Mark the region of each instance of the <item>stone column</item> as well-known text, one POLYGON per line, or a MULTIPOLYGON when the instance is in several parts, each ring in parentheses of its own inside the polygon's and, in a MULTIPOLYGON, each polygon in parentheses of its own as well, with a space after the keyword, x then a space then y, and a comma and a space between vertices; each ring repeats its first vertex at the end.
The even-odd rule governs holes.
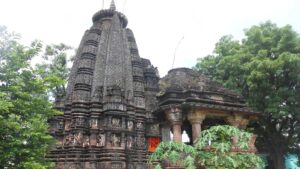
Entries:
POLYGON ((201 111, 194 110, 194 111, 189 112, 188 115, 188 119, 192 126, 192 135, 193 143, 195 143, 201 133, 201 127, 202 123, 205 118, 206 114, 205 112, 201 111))
POLYGON ((166 117, 171 125, 172 126, 173 134, 173 140, 178 142, 182 142, 182 135, 181 131, 182 121, 182 112, 180 106, 176 105, 170 106, 170 109, 167 109, 165 112, 166 117))
POLYGON ((192 135, 193 143, 195 143, 201 133, 201 127, 202 121, 191 121, 192 127, 192 135))
POLYGON ((226 120, 229 124, 238 128, 245 129, 249 122, 249 120, 241 115, 237 114, 233 114, 233 115, 226 118, 226 120))
POLYGON ((173 134, 173 141, 180 142, 182 142, 182 136, 181 127, 182 123, 180 122, 175 122, 172 124, 173 134))

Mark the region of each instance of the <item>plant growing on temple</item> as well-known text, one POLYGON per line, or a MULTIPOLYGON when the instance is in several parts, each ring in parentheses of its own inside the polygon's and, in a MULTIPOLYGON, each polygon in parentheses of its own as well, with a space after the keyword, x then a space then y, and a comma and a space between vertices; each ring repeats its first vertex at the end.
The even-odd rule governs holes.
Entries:
POLYGON ((245 30, 245 37, 241 42, 234 40, 232 36, 223 36, 217 44, 213 54, 198 60, 196 67, 201 72, 222 83, 227 87, 231 89, 236 90, 244 96, 252 108, 262 113, 262 117, 259 119, 258 124, 254 125, 255 131, 258 136, 257 146, 259 150, 265 152, 270 155, 271 165, 277 169, 284 169, 284 156, 288 153, 295 153, 299 154, 300 114, 300 38, 298 33, 293 30, 291 26, 279 27, 269 21, 245 30))
POLYGON ((214 126, 202 132, 200 137, 196 142, 195 147, 197 154, 195 162, 197 166, 202 166, 208 169, 220 169, 218 168, 227 169, 247 169, 252 168, 261 169, 265 166, 262 160, 259 156, 255 154, 256 150, 254 144, 255 140, 255 136, 251 133, 240 130, 238 128, 231 126, 225 125, 223 126, 214 126))
POLYGON ((41 78, 41 76, 37 70, 31 66, 32 58, 39 55, 42 50, 42 44, 38 41, 33 42, 30 46, 24 46, 17 42, 18 36, 7 31, 5 27, 0 27, 0 111, 0 168, 39 169, 52 167, 50 162, 46 161, 44 157, 52 144, 56 141, 48 134, 48 128, 47 119, 55 115, 59 114, 52 106, 48 99, 47 92, 54 84, 41 78))
MULTIPOLYGON (((223 126, 214 126, 208 129, 203 131, 193 147, 183 143, 173 142, 162 142, 157 148, 153 154, 149 157, 148 162, 151 164, 158 161, 164 162, 171 165, 169 166, 183 166, 187 169, 193 169, 206 167, 204 168, 209 169, 247 169, 251 168, 262 169, 264 164, 261 158, 257 155, 255 153, 256 150, 254 144, 255 140, 255 136, 248 132, 242 131, 232 126, 225 125, 223 126)), ((162 169, 161 164, 157 164, 155 169, 162 169)))

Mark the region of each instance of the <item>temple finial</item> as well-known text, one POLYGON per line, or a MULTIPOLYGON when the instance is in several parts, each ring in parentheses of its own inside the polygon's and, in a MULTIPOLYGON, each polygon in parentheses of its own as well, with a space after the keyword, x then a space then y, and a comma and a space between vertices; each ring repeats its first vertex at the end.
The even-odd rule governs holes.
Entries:
POLYGON ((112 10, 116 10, 116 6, 114 0, 112 0, 110 6, 111 11, 112 10))

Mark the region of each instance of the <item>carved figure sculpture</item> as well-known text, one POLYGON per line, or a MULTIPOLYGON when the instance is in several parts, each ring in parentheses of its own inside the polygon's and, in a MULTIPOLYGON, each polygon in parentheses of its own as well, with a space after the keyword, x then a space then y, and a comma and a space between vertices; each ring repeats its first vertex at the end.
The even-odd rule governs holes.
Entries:
POLYGON ((128 121, 127 124, 128 130, 132 131, 131 130, 133 129, 133 124, 134 126, 133 121, 128 121))
POLYGON ((97 146, 101 147, 105 146, 105 135, 103 134, 98 134, 97 139, 97 146))
POLYGON ((120 119, 118 118, 112 118, 112 127, 120 127, 121 126, 120 121, 120 119))
POLYGON ((137 129, 143 129, 143 127, 144 127, 142 122, 138 122, 136 125, 137 129))
POLYGON ((127 139, 127 148, 131 149, 133 140, 132 137, 133 136, 128 136, 127 139))
POLYGON ((112 134, 111 137, 111 145, 114 147, 120 147, 121 140, 119 136, 116 134, 112 134))
POLYGON ((77 145, 82 145, 83 141, 83 136, 82 132, 80 132, 74 136, 74 144, 77 145))
POLYGON ((69 145, 73 144, 74 138, 75 137, 71 134, 67 135, 65 138, 64 145, 69 145))
POLYGON ((90 144, 90 140, 89 136, 85 136, 84 139, 83 143, 83 147, 88 147, 90 144))
POLYGON ((71 124, 71 122, 70 121, 66 121, 65 124, 65 130, 70 130, 71 124))
POLYGON ((93 118, 93 119, 90 120, 90 128, 95 129, 99 128, 98 127, 98 120, 93 118))

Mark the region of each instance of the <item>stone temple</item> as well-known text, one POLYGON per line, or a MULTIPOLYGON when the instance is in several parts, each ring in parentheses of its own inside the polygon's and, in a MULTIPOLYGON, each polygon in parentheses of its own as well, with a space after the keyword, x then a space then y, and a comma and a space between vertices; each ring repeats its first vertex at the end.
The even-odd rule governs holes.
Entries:
POLYGON ((77 52, 69 78, 66 97, 56 100, 56 108, 65 113, 50 120, 50 131, 59 142, 47 156, 55 163, 55 169, 144 169, 149 168, 146 163, 147 156, 154 151, 159 142, 172 139, 169 133, 173 133, 173 141, 182 141, 182 132, 186 131, 190 139, 189 145, 193 143, 204 128, 218 124, 229 124, 239 127, 246 127, 249 121, 257 116, 257 113, 248 108, 243 98, 239 95, 222 87, 222 85, 212 81, 203 75, 191 69, 185 68, 171 69, 166 77, 160 78, 157 69, 151 64, 150 60, 140 57, 135 38, 132 31, 126 27, 128 22, 125 15, 117 11, 113 0, 110 7, 94 14, 92 27, 85 32, 77 52))

